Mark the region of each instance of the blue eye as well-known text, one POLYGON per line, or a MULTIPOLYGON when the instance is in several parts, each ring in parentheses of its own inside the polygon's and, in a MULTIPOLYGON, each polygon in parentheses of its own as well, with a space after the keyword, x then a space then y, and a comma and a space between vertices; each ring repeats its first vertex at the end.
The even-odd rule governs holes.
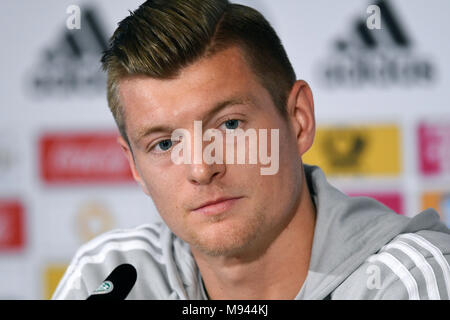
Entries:
POLYGON ((158 146, 162 151, 166 151, 170 149, 171 148, 173 144, 171 140, 164 140, 160 142, 157 144, 157 148, 158 146))
POLYGON ((237 128, 238 128, 239 124, 239 120, 233 119, 229 120, 228 120, 224 123, 226 128, 226 129, 233 130, 237 128))

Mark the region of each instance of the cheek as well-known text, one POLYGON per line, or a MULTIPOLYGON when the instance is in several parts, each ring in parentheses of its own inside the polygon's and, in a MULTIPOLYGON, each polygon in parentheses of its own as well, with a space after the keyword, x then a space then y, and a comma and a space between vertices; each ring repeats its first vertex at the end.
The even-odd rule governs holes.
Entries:
POLYGON ((293 170, 297 170, 301 169, 301 158, 298 151, 297 142, 295 134, 287 127, 282 128, 284 129, 280 129, 280 141, 279 145, 280 161, 280 169, 284 167, 284 171, 293 170))
POLYGON ((182 181, 179 170, 175 167, 162 168, 147 166, 143 173, 143 178, 151 198, 161 215, 162 216, 174 211, 179 205, 179 200, 176 199, 180 196, 181 181, 182 181))
POLYGON ((301 183, 301 174, 302 170, 301 163, 301 159, 297 151, 295 139, 286 128, 279 129, 279 147, 278 151, 279 155, 279 168, 277 173, 273 175, 264 176, 262 180, 270 192, 272 192, 271 199, 283 199, 286 201, 290 198, 295 196, 298 191, 298 187, 301 183))

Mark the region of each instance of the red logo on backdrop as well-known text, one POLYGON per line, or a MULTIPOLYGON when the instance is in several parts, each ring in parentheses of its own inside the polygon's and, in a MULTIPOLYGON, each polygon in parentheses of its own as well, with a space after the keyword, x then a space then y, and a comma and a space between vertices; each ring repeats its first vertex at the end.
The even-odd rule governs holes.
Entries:
POLYGON ((21 249, 24 244, 24 211, 23 207, 20 202, 13 200, 4 200, 0 199, 0 250, 11 250, 21 249))
POLYGON ((365 196, 370 197, 382 203, 386 206, 394 211, 399 214, 404 214, 403 202, 403 198, 401 194, 396 192, 382 193, 373 192, 373 193, 368 192, 366 193, 349 193, 348 195, 352 197, 361 196, 365 196))
POLYGON ((83 133, 73 134, 63 133, 61 134, 48 134, 42 137, 40 141, 40 162, 41 176, 44 181, 48 183, 112 183, 133 181, 133 177, 126 158, 117 142, 117 134, 113 133, 83 133))
POLYGON ((446 173, 450 173, 450 122, 446 124, 440 123, 433 124, 429 123, 421 123, 418 129, 419 153, 420 172, 425 175, 436 175, 446 173))

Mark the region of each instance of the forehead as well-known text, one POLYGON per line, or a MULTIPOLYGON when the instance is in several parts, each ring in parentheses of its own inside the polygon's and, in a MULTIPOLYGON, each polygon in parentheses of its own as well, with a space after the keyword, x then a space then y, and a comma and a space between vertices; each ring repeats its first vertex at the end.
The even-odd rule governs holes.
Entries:
POLYGON ((202 59, 183 69, 175 79, 156 79, 144 76, 136 76, 123 79, 119 85, 120 98, 124 111, 127 130, 133 130, 144 122, 157 122, 167 119, 174 121, 189 119, 198 115, 207 108, 223 100, 234 98, 240 98, 246 100, 257 99, 260 94, 261 87, 258 83, 254 74, 243 57, 242 52, 238 47, 230 47, 210 57, 202 59))

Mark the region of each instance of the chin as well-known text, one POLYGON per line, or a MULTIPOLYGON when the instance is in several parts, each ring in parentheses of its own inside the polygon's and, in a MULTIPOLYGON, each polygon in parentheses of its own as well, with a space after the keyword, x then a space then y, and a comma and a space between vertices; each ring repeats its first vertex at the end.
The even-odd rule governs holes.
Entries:
POLYGON ((248 221, 239 221, 239 219, 223 220, 215 222, 205 226, 192 235, 190 245, 194 247, 205 255, 212 256, 235 256, 243 253, 257 238, 261 231, 264 222, 264 218, 256 215, 255 218, 248 221))
POLYGON ((216 257, 223 256, 221 257, 229 256, 227 257, 240 255, 244 252, 248 244, 244 241, 230 241, 230 239, 226 239, 220 242, 219 241, 215 242, 209 241, 196 241, 192 245, 199 251, 203 254, 212 257, 216 257))

